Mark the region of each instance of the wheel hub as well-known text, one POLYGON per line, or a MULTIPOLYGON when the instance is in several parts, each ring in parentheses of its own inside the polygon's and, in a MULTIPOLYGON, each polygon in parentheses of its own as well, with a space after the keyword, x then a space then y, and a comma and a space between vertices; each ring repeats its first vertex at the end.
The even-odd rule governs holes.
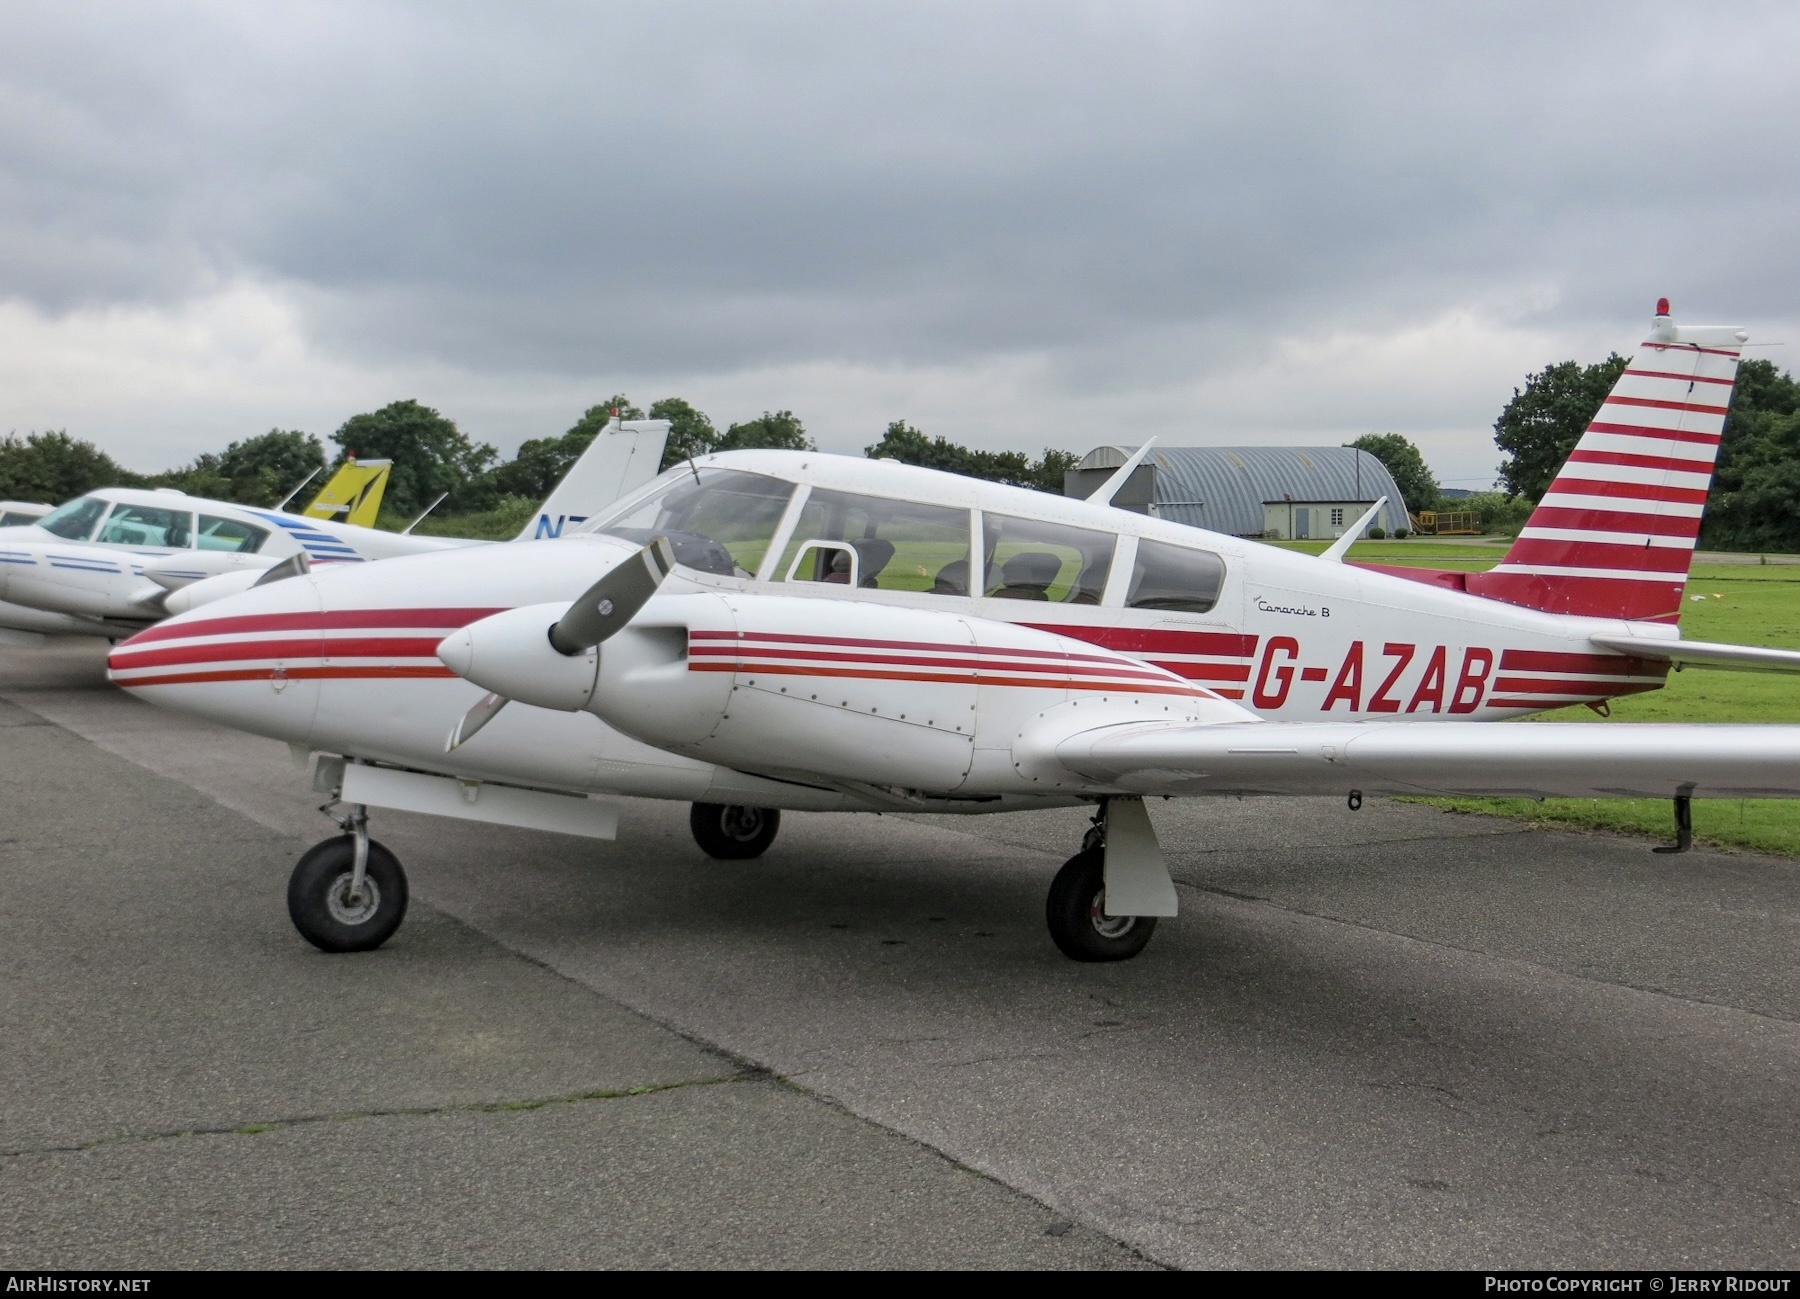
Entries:
POLYGON ((727 807, 721 818, 721 830, 727 837, 740 842, 747 842, 755 839, 763 828, 763 813, 761 809, 738 806, 727 807))
POLYGON ((326 901, 327 910, 334 920, 346 926, 354 926, 366 923, 380 910, 380 889, 373 879, 365 875, 359 895, 352 896, 353 873, 346 871, 333 882, 327 892, 326 901))
POLYGON ((1136 916, 1111 916, 1104 912, 1104 889, 1096 892, 1090 904, 1089 917, 1094 930, 1102 937, 1108 939, 1118 939, 1129 933, 1136 923, 1136 916))

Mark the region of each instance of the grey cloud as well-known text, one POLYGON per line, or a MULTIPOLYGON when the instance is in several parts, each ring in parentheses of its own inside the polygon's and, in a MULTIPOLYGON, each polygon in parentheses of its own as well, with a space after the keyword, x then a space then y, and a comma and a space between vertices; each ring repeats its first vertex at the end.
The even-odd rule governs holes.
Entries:
POLYGON ((296 285, 320 345, 347 355, 435 359, 475 369, 689 373, 822 359, 905 366, 1041 350, 1079 371, 1172 336, 1232 326, 1274 331, 1321 319, 1387 323, 1527 282, 1557 285, 1563 319, 1640 318, 1647 294, 1700 295, 1744 316, 1785 314, 1800 276, 1790 222, 1800 190, 1784 127, 1800 116, 1788 61, 1800 24, 1787 8, 1341 6, 638 5, 43 8, 1 18, 0 291, 54 311, 102 300, 172 301, 239 274, 296 285))

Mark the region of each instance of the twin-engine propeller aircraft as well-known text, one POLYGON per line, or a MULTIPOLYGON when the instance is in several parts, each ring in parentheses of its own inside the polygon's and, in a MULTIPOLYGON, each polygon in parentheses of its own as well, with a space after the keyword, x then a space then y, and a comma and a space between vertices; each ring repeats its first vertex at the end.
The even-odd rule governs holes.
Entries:
POLYGON ((1087 502, 891 463, 803 452, 729 452, 680 464, 567 537, 301 575, 168 621, 114 648, 111 679, 143 698, 321 753, 314 776, 346 832, 305 853, 290 879, 289 910, 302 935, 328 951, 371 949, 395 932, 407 904, 403 869, 366 831, 370 805, 612 838, 618 817, 608 793, 691 801, 694 836, 716 858, 752 858, 770 846, 782 810, 981 813, 1084 804, 1097 808, 1092 830, 1052 883, 1046 913, 1054 942, 1075 960, 1133 957, 1178 902, 1143 800, 1187 796, 1417 794, 1421 793, 1670 797, 1682 827, 1691 797, 1800 797, 1800 726, 1487 724, 1659 687, 1676 663, 1800 671, 1800 652, 1681 641, 1675 622, 1744 336, 1735 328, 1677 328, 1661 303, 1650 334, 1500 567, 1481 575, 1345 564, 1342 555, 1374 510, 1319 559, 1108 507, 1143 451, 1087 502))
MULTIPOLYGON (((195 497, 170 489, 106 489, 75 498, 28 526, 0 529, 0 640, 21 645, 41 643, 46 634, 96 635, 118 640, 162 619, 311 567, 362 563, 473 546, 474 540, 412 535, 423 514, 399 534, 372 527, 391 464, 388 460, 347 461, 301 515, 195 497)), ((615 418, 598 434, 558 484, 521 536, 556 535, 568 519, 579 521, 651 479, 664 449, 668 421, 619 421, 615 418)))

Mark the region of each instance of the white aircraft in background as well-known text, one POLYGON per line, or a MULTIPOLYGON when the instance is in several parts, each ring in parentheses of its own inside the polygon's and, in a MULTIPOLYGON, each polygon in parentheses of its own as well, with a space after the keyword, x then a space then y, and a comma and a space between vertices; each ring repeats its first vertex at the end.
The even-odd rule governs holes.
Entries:
MULTIPOLYGON (((0 529, 0 644, 39 645, 46 634, 84 634, 120 639, 174 613, 190 610, 269 580, 317 566, 356 564, 484 544, 463 539, 412 535, 411 526, 399 534, 327 516, 337 514, 372 525, 388 461, 346 465, 302 516, 186 495, 173 489, 106 489, 75 498, 28 526, 0 529)), ((615 419, 593 440, 521 535, 556 535, 566 518, 581 519, 649 480, 660 461, 668 429, 667 421, 635 421, 622 425, 615 419)))
POLYGON ((364 950, 383 943, 404 917, 407 882, 398 861, 368 835, 366 808, 385 807, 612 838, 619 794, 691 801, 695 837, 714 857, 754 857, 773 841, 781 810, 978 813, 1089 804, 1094 827, 1051 885, 1046 914, 1055 943, 1076 960, 1135 956, 1177 901, 1143 799, 1232 795, 1461 794, 1672 798, 1684 848, 1691 797, 1800 797, 1800 726, 1487 724, 1660 687, 1673 664, 1800 670, 1800 651, 1683 642, 1675 623, 1745 333, 1729 327, 1677 328, 1663 302, 1645 341, 1501 565, 1481 575, 1343 563, 1344 553, 1381 503, 1317 558, 1109 507, 1148 446, 1085 502, 893 463, 802 452, 749 451, 708 456, 673 468, 569 537, 310 573, 165 622, 112 650, 111 679, 140 698, 319 752, 314 783, 346 806, 339 835, 305 853, 289 881, 289 910, 302 935, 326 951, 364 950))

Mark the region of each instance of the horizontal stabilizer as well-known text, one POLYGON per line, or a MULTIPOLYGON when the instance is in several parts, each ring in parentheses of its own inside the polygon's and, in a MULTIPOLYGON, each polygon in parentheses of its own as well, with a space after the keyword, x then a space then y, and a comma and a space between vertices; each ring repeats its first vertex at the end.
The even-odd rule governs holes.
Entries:
POLYGON ((1678 639, 1663 640, 1631 636, 1594 636, 1590 642, 1606 649, 1624 652, 1635 658, 1664 661, 1679 665, 1752 671, 1800 672, 1800 650, 1690 641, 1678 639))
POLYGON ((1800 797, 1800 726, 1594 723, 1249 723, 1199 724, 1151 722, 1096 727, 1061 738, 1033 737, 1045 753, 1014 753, 1026 765, 1053 763, 1087 781, 1143 795, 1383 793, 1547 797, 1800 797))

